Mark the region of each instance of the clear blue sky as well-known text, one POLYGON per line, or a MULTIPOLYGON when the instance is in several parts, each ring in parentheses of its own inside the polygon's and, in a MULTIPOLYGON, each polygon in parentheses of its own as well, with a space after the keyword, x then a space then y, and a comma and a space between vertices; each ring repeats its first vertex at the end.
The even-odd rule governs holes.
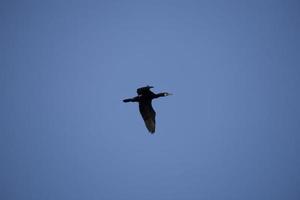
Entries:
POLYGON ((146 200, 267 200, 300 200, 300 89, 300 4, 298 0, 216 1, 61 1, 1 1, 0 6, 0 162, 0 200, 133 200, 137 199, 146 200), (136 96, 135 89, 148 84, 155 86, 154 92, 173 92, 173 96, 158 99, 153 103, 157 113, 157 130, 153 136, 148 133, 139 114, 137 104, 122 104, 122 98, 136 96))

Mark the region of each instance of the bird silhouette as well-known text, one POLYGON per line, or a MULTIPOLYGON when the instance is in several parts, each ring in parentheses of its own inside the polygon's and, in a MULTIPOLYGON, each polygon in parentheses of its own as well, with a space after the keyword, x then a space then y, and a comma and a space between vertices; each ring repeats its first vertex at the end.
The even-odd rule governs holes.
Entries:
POLYGON ((139 104, 139 110, 142 117, 149 132, 152 134, 155 132, 155 123, 156 125, 155 119, 156 113, 152 106, 152 100, 156 98, 163 97, 171 95, 171 93, 165 92, 154 94, 150 89, 154 87, 152 86, 145 86, 147 87, 142 87, 137 89, 137 92, 138 96, 131 98, 125 99, 122 101, 126 103, 129 102, 138 102, 139 104))

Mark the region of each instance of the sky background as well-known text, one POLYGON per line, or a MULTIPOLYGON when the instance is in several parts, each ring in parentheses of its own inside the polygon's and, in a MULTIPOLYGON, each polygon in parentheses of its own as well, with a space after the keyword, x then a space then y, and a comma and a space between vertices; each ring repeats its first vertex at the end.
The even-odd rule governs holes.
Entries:
POLYGON ((296 0, 218 1, 158 1, 66 1, 4 1, 0 5, 0 199, 7 200, 100 200, 183 200, 254 200, 300 200, 300 195, 300 35, 300 2, 296 0), (124 104, 121 99, 135 96, 137 87, 155 85, 154 92, 170 91, 173 96, 158 99, 152 103, 157 113, 157 127, 154 136, 148 133, 140 116, 137 104, 132 103, 124 104))

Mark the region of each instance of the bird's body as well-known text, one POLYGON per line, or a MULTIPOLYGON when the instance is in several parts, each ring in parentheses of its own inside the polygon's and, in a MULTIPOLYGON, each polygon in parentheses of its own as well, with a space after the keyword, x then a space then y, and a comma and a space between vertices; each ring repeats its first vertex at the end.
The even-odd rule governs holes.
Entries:
POLYGON ((138 102, 139 104, 139 110, 142 117, 149 132, 153 134, 155 131, 155 119, 156 113, 153 108, 152 105, 152 100, 159 97, 171 95, 170 93, 165 92, 156 94, 149 90, 154 87, 150 86, 145 86, 147 87, 142 87, 137 89, 138 96, 128 99, 124 99, 123 102, 138 102))

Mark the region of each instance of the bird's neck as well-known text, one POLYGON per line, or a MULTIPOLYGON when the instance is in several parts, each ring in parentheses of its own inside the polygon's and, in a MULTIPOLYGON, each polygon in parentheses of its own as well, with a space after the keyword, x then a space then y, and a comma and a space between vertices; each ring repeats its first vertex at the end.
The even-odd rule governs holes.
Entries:
POLYGON ((159 93, 155 94, 154 98, 164 97, 165 95, 164 91, 163 93, 159 93))

